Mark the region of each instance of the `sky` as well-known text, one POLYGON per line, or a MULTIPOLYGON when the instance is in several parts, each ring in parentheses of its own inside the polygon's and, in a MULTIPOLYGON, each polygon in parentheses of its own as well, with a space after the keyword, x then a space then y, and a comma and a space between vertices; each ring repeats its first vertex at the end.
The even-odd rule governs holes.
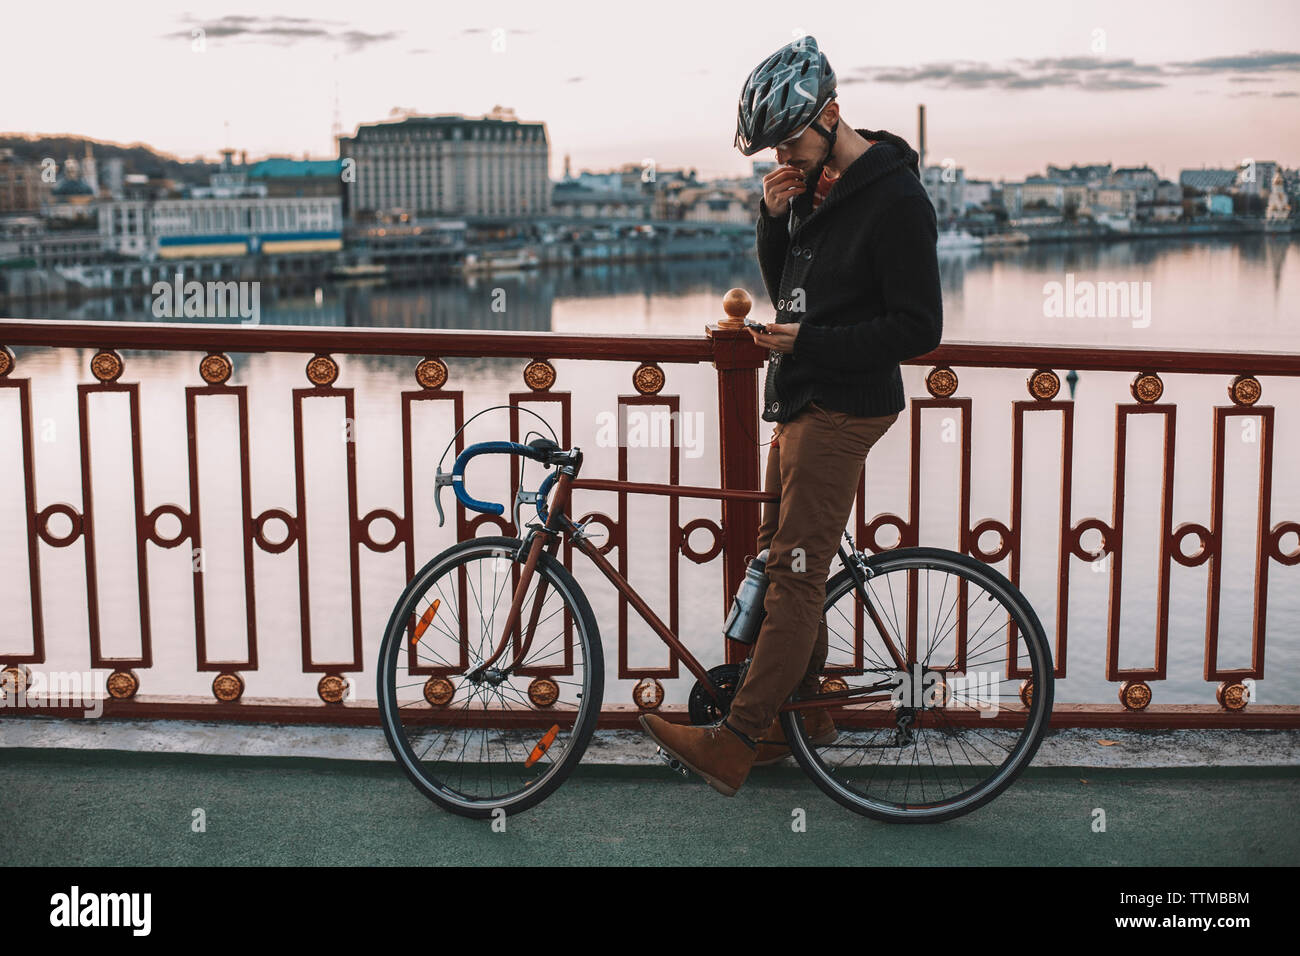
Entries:
POLYGON ((1212 0, 867 3, 860 0, 731 3, 483 2, 472 4, 264 0, 249 4, 140 0, 121 3, 6 4, 0 43, 0 132, 71 134, 120 143, 142 142, 183 158, 216 156, 226 144, 255 158, 270 155, 333 157, 335 112, 345 135, 396 110, 482 115, 497 105, 512 107, 520 119, 547 123, 555 179, 569 154, 574 172, 653 160, 658 168, 694 167, 706 177, 747 174, 753 159, 771 159, 772 151, 745 158, 733 147, 737 98, 747 74, 767 56, 800 34, 814 35, 838 76, 843 118, 856 128, 888 129, 916 145, 918 103, 928 108, 928 163, 951 162, 976 178, 1019 178, 1055 163, 1150 164, 1169 179, 1186 167, 1235 166, 1246 158, 1300 165, 1300 0, 1263 0, 1239 5, 1212 0))

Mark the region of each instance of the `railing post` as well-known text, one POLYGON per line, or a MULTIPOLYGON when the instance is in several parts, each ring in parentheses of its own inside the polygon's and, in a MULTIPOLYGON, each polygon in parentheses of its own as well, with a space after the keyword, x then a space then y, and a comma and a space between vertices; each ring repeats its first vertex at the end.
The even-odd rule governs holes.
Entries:
MULTIPOLYGON (((758 372, 766 358, 765 352, 755 344, 743 324, 752 304, 750 296, 743 289, 731 289, 724 298, 723 305, 728 318, 706 328, 711 344, 718 383, 720 485, 722 489, 761 490, 758 448, 758 372)), ((755 552, 761 513, 761 503, 723 498, 721 505, 724 592, 722 596, 724 615, 744 576, 747 556, 755 552)), ((733 663, 743 660, 747 648, 733 641, 726 641, 726 662, 733 663)))

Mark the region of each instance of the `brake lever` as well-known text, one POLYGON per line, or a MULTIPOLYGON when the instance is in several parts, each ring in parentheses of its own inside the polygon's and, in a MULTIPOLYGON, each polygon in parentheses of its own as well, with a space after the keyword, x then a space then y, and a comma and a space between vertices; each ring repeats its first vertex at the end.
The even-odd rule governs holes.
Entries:
POLYGON ((521 527, 520 522, 520 506, 525 503, 534 504, 538 501, 539 493, 538 491, 527 492, 520 488, 516 494, 514 510, 514 525, 517 529, 521 527))
POLYGON ((441 491, 444 486, 450 486, 453 482, 454 476, 449 473, 444 473, 438 468, 435 479, 435 503, 439 517, 439 527, 443 526, 445 522, 445 516, 440 501, 440 497, 441 491))

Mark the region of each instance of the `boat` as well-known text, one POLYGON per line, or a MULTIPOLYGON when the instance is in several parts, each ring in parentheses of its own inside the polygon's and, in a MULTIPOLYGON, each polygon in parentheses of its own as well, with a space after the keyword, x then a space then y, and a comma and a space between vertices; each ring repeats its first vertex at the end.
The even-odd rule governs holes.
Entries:
POLYGON ((335 265, 328 273, 331 278, 343 280, 385 278, 388 273, 388 267, 383 264, 361 263, 335 265))
POLYGON ((938 236, 937 247, 939 251, 958 249, 977 248, 982 245, 984 240, 964 230, 954 230, 941 231, 938 236))
POLYGON ((995 233, 985 236, 983 242, 984 246, 998 246, 1019 245, 1028 243, 1030 240, 1029 234, 1018 231, 1009 231, 1011 232, 995 233))
POLYGON ((530 250, 504 250, 502 251, 487 251, 480 253, 468 253, 459 267, 463 274, 479 274, 537 268, 540 264, 538 256, 530 250))

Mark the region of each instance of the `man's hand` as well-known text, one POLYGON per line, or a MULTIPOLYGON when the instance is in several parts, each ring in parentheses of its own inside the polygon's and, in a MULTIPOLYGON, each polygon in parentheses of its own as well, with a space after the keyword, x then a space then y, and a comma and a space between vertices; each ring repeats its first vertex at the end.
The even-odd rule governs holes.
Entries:
POLYGON ((806 191, 806 176, 802 170, 784 164, 766 175, 763 180, 764 202, 769 214, 775 218, 785 214, 793 197, 806 191))
POLYGON ((793 351, 795 339, 800 329, 800 323, 771 323, 766 326, 766 331, 760 332, 753 329, 749 329, 752 338, 757 345, 782 353, 789 353, 793 351))

